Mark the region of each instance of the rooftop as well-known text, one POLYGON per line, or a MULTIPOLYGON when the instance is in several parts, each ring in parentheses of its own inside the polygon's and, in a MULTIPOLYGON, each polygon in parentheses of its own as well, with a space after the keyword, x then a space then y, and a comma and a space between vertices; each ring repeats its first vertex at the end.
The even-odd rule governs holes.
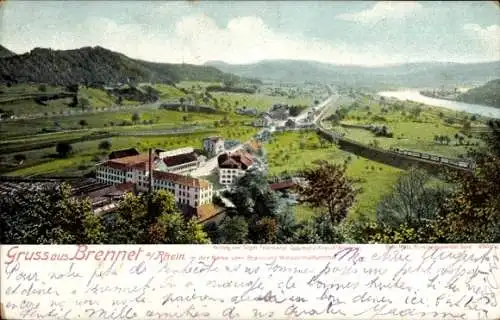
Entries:
POLYGON ((253 164, 253 160, 252 156, 248 153, 244 151, 238 151, 233 153, 225 153, 221 155, 217 158, 218 162, 219 168, 234 169, 240 169, 245 170, 249 168, 253 164))
POLYGON ((200 188, 209 188, 210 182, 206 180, 202 179, 192 178, 194 177, 185 176, 169 172, 157 171, 153 171, 153 178, 156 180, 165 180, 189 187, 200 188))
POLYGON ((276 183, 270 184, 270 188, 275 191, 279 190, 292 188, 297 186, 297 184, 295 181, 291 180, 286 180, 288 181, 284 181, 276 183))
POLYGON ((261 148, 262 144, 252 140, 247 143, 248 148, 254 152, 258 151, 261 148))
POLYGON ((114 151, 110 153, 109 158, 110 159, 114 159, 126 157, 139 155, 140 153, 134 148, 130 148, 128 149, 123 149, 114 151))
POLYGON ((218 141, 223 140, 222 137, 218 136, 211 136, 213 137, 208 137, 204 139, 204 141, 209 140, 213 142, 217 142, 218 141))
POLYGON ((133 168, 146 170, 149 166, 148 167, 149 158, 149 154, 143 152, 142 154, 113 159, 108 160, 105 164, 111 167, 118 169, 126 169, 133 168))
POLYGON ((181 154, 170 156, 165 157, 163 160, 167 167, 171 167, 187 163, 193 162, 198 160, 198 156, 194 151, 189 153, 181 154))

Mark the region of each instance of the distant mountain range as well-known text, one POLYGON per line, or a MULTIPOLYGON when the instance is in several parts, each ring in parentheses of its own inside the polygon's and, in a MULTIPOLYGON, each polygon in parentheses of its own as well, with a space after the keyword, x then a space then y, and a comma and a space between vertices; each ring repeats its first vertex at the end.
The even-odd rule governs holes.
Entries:
POLYGON ((482 86, 475 88, 471 89, 464 93, 459 95, 457 98, 458 101, 463 101, 468 103, 485 105, 500 108, 500 79, 489 81, 489 82, 482 86))
POLYGON ((171 83, 185 80, 202 81, 221 81, 234 83, 242 80, 246 82, 258 83, 256 79, 289 82, 297 82, 312 81, 352 86, 395 87, 408 87, 431 88, 446 86, 452 87, 477 85, 500 78, 500 61, 495 62, 466 64, 450 63, 415 63, 378 67, 369 67, 346 65, 338 65, 311 61, 291 60, 271 60, 248 64, 233 65, 218 61, 208 62, 204 65, 156 63, 130 58, 123 54, 100 47, 87 47, 71 50, 56 50, 41 48, 36 48, 27 53, 17 55, 0 44, 0 83, 12 82, 27 83, 25 82, 64 85, 80 83, 114 83, 131 81, 138 82, 150 82, 171 83))
MULTIPOLYGON (((85 47, 73 50, 56 50, 41 48, 36 48, 27 53, 19 55, 10 55, 8 50, 2 47, 5 56, 0 56, 0 83, 12 82, 23 83, 44 83, 62 85, 89 83, 117 83, 131 80, 135 82, 149 82, 172 83, 184 80, 205 81, 240 81, 240 77, 225 73, 214 67, 184 64, 154 63, 130 58, 122 54, 98 46, 96 47, 85 47)), ((245 81, 256 82, 249 79, 245 81)))
POLYGON ((5 46, 0 45, 0 58, 8 57, 16 55, 17 54, 13 52, 4 47, 5 46))
POLYGON ((484 63, 475 63, 467 64, 432 62, 426 63, 412 63, 379 67, 368 67, 348 65, 337 65, 312 61, 290 60, 268 60, 250 64, 229 64, 219 61, 212 61, 204 64, 215 67, 223 71, 246 77, 257 78, 262 80, 285 81, 316 81, 350 85, 371 86, 369 85, 420 87, 453 86, 478 84, 500 77, 500 61, 484 63))

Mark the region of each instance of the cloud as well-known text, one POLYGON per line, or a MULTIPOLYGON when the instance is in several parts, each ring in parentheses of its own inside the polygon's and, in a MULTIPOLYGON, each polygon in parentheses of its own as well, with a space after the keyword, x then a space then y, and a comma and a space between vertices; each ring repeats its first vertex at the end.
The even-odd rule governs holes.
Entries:
MULTIPOLYGON (((109 2, 109 7, 104 7, 98 2, 89 2, 81 7, 60 6, 60 2, 50 2, 50 8, 36 6, 34 1, 24 2, 25 10, 14 9, 15 1, 8 10, 3 23, 2 43, 15 52, 26 52, 35 47, 50 47, 54 49, 72 49, 87 46, 100 46, 123 53, 133 58, 159 62, 188 63, 201 64, 210 60, 221 60, 231 63, 246 63, 269 59, 310 60, 342 64, 377 65, 432 60, 446 60, 457 61, 484 59, 486 50, 480 49, 481 45, 467 53, 458 46, 465 35, 462 30, 458 30, 458 38, 449 37, 450 45, 441 45, 430 40, 423 43, 422 48, 400 45, 420 39, 413 37, 395 38, 397 28, 380 31, 375 39, 355 39, 345 38, 344 42, 334 35, 331 40, 321 39, 303 35, 284 28, 274 29, 261 18, 259 13, 243 15, 225 21, 219 17, 217 21, 198 5, 181 2, 152 3, 144 8, 141 3, 131 1, 126 15, 117 14, 122 6, 115 2, 109 2), (454 40, 457 49, 454 56, 450 55, 454 40), (58 13, 58 18, 54 19, 54 12, 58 13)), ((397 8, 387 14, 387 4, 383 2, 375 5, 370 14, 364 14, 366 20, 384 14, 393 17, 408 15, 408 8, 416 8, 410 3, 390 3, 389 7, 397 8)), ((479 25, 469 25, 466 29, 473 38, 478 38, 479 25)))
POLYGON ((500 59, 500 26, 495 24, 485 27, 484 28, 477 24, 464 24, 463 28, 466 34, 475 39, 479 40, 483 48, 486 52, 485 53, 493 59, 498 60, 500 59))
POLYGON ((325 41, 305 38, 282 32, 278 32, 270 28, 260 17, 252 16, 240 17, 229 20, 225 26, 220 26, 210 17, 204 14, 196 14, 182 17, 176 22, 174 30, 165 30, 158 28, 153 32, 149 29, 142 28, 140 24, 118 24, 111 19, 91 17, 82 28, 87 30, 85 37, 72 37, 68 34, 64 36, 60 34, 49 43, 43 45, 66 49, 89 45, 98 45, 123 53, 132 57, 151 61, 201 64, 211 60, 221 60, 230 63, 246 63, 269 59, 313 60, 317 61, 344 64, 378 65, 393 62, 392 59, 405 60, 403 56, 396 53, 390 57, 390 62, 387 55, 374 45, 365 44, 362 48, 355 47, 342 43, 333 43, 325 41))
POLYGON ((370 24, 371 23, 376 23, 383 20, 401 20, 413 15, 417 11, 422 10, 422 5, 416 2, 393 2, 381 1, 383 2, 378 2, 370 9, 354 13, 346 13, 335 16, 337 19, 354 22, 370 24))

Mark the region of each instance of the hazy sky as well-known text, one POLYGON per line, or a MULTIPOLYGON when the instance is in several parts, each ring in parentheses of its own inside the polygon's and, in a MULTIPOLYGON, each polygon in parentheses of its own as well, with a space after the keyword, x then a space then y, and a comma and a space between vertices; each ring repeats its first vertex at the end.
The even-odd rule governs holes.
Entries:
POLYGON ((407 2, 271 1, 267 2, 247 1, 155 1, 151 2, 139 1, 19 1, 9 0, 1 7, 0 43, 19 54, 37 47, 49 47, 55 49, 69 49, 97 45, 141 59, 162 62, 182 62, 199 64, 209 60, 220 60, 232 63, 244 63, 267 59, 296 59, 348 64, 376 65, 394 63, 424 61, 441 61, 470 62, 500 60, 500 7, 492 1, 462 2, 407 2))

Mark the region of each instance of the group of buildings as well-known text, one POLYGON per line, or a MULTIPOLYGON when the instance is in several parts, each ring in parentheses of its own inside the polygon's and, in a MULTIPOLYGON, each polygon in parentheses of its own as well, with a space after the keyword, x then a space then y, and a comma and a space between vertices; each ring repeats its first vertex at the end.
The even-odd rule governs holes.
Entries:
POLYGON ((211 158, 216 157, 216 169, 219 183, 223 186, 228 187, 254 165, 254 156, 246 150, 240 150, 232 152, 226 151, 224 141, 221 137, 210 137, 203 140, 203 151, 197 151, 193 148, 183 148, 167 151, 157 149, 151 150, 147 153, 140 153, 135 149, 118 150, 111 153, 106 161, 99 163, 96 167, 96 178, 99 183, 124 188, 132 187, 135 192, 146 192, 150 190, 168 190, 173 194, 180 209, 190 211, 197 215, 202 211, 215 211, 212 201, 214 194, 214 184, 207 180, 190 176, 192 172, 205 165, 210 165, 207 156, 211 158), (200 154, 205 152, 206 156, 200 154))
POLYGON ((305 117, 301 117, 300 122, 296 117, 292 117, 290 113, 290 106, 283 104, 274 104, 268 111, 261 114, 252 124, 256 127, 269 127, 276 126, 277 129, 286 130, 286 129, 305 128, 309 127, 313 122, 316 115, 318 111, 314 108, 307 113, 305 117))

